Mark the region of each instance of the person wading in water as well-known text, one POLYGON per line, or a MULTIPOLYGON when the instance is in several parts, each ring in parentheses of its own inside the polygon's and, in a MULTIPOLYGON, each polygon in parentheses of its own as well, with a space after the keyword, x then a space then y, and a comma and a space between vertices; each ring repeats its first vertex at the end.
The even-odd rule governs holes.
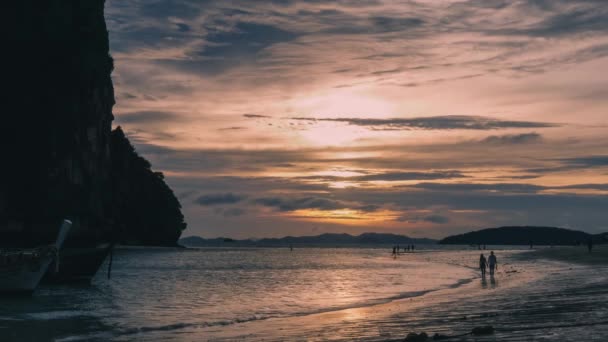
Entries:
POLYGON ((480 255, 479 266, 481 271, 482 277, 485 277, 486 271, 486 264, 487 264, 485 256, 482 254, 480 255))
POLYGON ((493 251, 492 250, 491 254, 488 259, 488 263, 490 270, 490 275, 493 276, 495 268, 497 269, 497 261, 496 256, 495 256, 493 251))

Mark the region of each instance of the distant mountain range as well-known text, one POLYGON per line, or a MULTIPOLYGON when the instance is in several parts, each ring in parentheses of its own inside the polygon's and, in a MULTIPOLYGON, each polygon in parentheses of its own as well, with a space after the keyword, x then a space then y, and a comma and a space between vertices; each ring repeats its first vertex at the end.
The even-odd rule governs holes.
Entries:
POLYGON ((291 245, 295 246, 340 247, 351 246, 396 245, 405 246, 409 244, 436 244, 475 245, 479 244, 496 245, 527 245, 531 243, 535 245, 573 245, 579 243, 585 244, 591 237, 595 244, 602 243, 608 243, 608 233, 597 234, 593 235, 581 231, 552 227, 520 226, 490 228, 447 237, 439 241, 425 238, 412 238, 402 235, 379 233, 366 233, 356 236, 345 234, 335 234, 329 233, 313 236, 305 236, 297 237, 289 236, 281 238, 248 239, 238 240, 224 237, 208 239, 197 236, 191 236, 180 239, 178 244, 191 247, 286 247, 291 245))
POLYGON ((606 243, 608 240, 608 233, 597 234, 595 235, 579 231, 561 228, 551 227, 518 226, 507 227, 491 228, 447 237, 439 241, 440 244, 448 244, 467 245, 471 244, 504 245, 527 245, 531 243, 535 245, 572 245, 580 243, 585 244, 589 239, 593 239, 594 243, 606 243))
POLYGON ((315 236, 305 236, 297 237, 289 236, 281 238, 271 238, 238 240, 227 238, 219 238, 207 239, 197 236, 191 236, 180 239, 178 244, 191 247, 200 247, 204 246, 215 247, 272 247, 287 246, 291 245, 296 246, 315 246, 328 247, 372 245, 395 245, 422 244, 436 244, 436 240, 421 238, 411 238, 407 236, 393 234, 373 233, 366 233, 356 236, 345 234, 334 234, 328 233, 315 236))

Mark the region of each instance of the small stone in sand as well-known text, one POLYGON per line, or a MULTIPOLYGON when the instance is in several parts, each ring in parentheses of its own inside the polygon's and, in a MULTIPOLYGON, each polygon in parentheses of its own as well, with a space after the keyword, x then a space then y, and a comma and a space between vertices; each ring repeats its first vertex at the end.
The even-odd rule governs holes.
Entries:
POLYGON ((404 341, 405 342, 423 342, 428 340, 428 335, 424 332, 423 332, 419 334, 413 333, 409 333, 406 337, 404 341))
POLYGON ((474 335, 486 335, 493 334, 494 332, 494 328, 491 326, 484 326, 480 327, 476 327, 472 329, 471 334, 474 335))

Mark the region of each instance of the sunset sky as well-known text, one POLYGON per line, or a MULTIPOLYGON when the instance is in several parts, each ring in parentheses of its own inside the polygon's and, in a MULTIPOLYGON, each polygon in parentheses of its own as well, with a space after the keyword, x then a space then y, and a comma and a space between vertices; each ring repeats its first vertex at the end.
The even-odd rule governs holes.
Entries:
POLYGON ((138 152, 150 160, 155 170, 162 171, 181 202, 189 227, 183 235, 226 236, 238 238, 339 233, 385 232, 435 238, 468 230, 504 225, 550 225, 596 232, 608 231, 608 7, 605 0, 410 0, 406 1, 340 0, 197 1, 193 0, 107 0, 106 15, 115 67, 113 77, 116 95, 115 126, 122 125, 138 152))

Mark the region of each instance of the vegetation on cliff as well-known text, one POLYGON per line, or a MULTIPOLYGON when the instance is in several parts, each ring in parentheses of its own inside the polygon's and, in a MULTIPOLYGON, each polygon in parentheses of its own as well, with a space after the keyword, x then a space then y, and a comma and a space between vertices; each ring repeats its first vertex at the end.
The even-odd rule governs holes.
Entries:
POLYGON ((112 131, 111 140, 112 174, 116 222, 125 227, 119 234, 122 243, 141 245, 175 245, 186 225, 181 210, 181 205, 171 189, 166 184, 162 173, 153 171, 149 162, 138 154, 125 135, 122 128, 118 127, 112 131))

